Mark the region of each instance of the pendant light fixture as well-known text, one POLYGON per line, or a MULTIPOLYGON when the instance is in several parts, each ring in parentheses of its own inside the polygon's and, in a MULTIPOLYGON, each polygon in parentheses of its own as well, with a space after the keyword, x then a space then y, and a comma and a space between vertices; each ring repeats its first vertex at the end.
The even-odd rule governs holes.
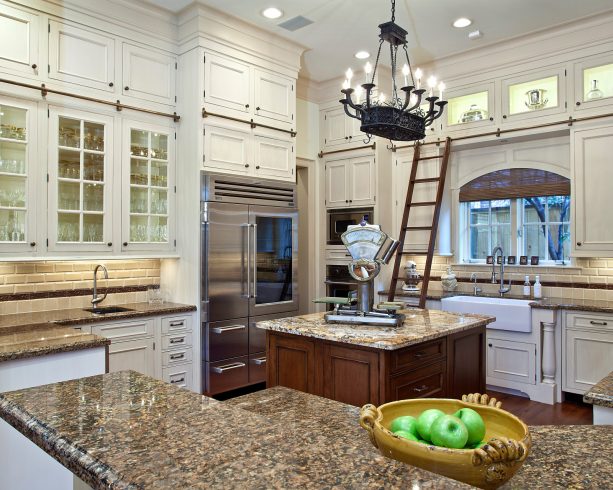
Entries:
POLYGON ((338 102, 343 104, 346 115, 361 121, 360 130, 368 135, 369 139, 374 135, 394 141, 413 141, 425 138, 425 128, 442 115, 447 101, 442 100, 445 85, 441 82, 437 85, 436 77, 430 76, 427 81, 428 88, 422 88, 422 71, 418 68, 413 75, 406 44, 407 31, 395 23, 395 0, 391 0, 391 21, 379 25, 380 30, 378 51, 374 69, 369 62, 364 67, 366 83, 351 89, 352 70, 348 69, 345 74, 346 78, 341 91, 346 97, 338 102), (377 96, 373 95, 374 84, 381 52, 384 42, 388 42, 390 50, 392 83, 389 100, 380 89, 377 96), (399 88, 397 82, 397 56, 400 46, 407 60, 402 69, 403 86, 399 88), (424 111, 421 106, 424 93, 427 106, 424 111), (434 89, 438 87, 438 96, 434 95, 434 89), (356 93, 355 102, 351 96, 356 93))

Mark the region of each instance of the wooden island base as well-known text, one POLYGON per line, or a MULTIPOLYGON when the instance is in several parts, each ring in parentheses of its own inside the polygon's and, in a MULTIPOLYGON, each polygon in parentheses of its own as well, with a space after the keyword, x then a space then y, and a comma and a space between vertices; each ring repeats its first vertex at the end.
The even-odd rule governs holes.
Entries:
POLYGON ((267 376, 267 387, 279 385, 357 406, 369 403, 377 405, 401 399, 434 397, 459 398, 464 394, 477 392, 484 393, 486 376, 485 351, 486 327, 482 325, 472 328, 394 350, 374 348, 267 330, 268 357, 267 376))

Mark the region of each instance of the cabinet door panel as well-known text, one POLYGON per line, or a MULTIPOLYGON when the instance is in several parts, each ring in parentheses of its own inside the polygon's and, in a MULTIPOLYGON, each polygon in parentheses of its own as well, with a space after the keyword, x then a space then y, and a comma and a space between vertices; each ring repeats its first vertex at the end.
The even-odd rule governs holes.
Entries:
POLYGON ((175 68, 176 58, 172 56, 152 50, 123 43, 123 94, 143 99, 170 105, 174 103, 175 85, 175 68))
POLYGON ((346 143, 348 142, 348 137, 346 129, 347 125, 346 120, 348 117, 344 112, 343 107, 328 110, 324 112, 323 124, 324 142, 325 147, 333 146, 346 143))
POLYGON ((252 112, 251 106, 250 81, 250 70, 249 66, 238 61, 215 54, 206 54, 205 63, 205 78, 204 82, 205 90, 205 104, 210 104, 237 111, 244 113, 252 112))
POLYGON ((92 31, 50 20, 49 45, 49 77, 56 80, 73 83, 114 93, 114 87, 115 75, 114 71, 115 63, 114 55, 115 43, 114 39, 92 31))
POLYGON ((226 172, 234 174, 250 174, 253 170, 254 165, 252 160, 251 147, 251 136, 250 132, 239 129, 208 125, 205 127, 204 146, 204 168, 220 172, 226 172))
POLYGON ((154 361, 153 338, 145 338, 121 342, 112 343, 109 347, 109 372, 114 372, 126 370, 133 370, 149 376, 154 376, 154 361))
POLYGON ((267 388, 279 385, 313 394, 320 394, 316 381, 315 352, 315 342, 302 338, 284 337, 267 332, 268 344, 268 361, 271 365, 267 370, 267 388))
POLYGON ((254 138, 255 151, 254 156, 255 170, 255 174, 262 177, 268 177, 281 178, 290 180, 293 178, 295 165, 295 156, 292 141, 276 138, 257 135, 254 138))
POLYGON ((348 185, 350 205, 352 206, 375 205, 376 183, 375 161, 374 157, 368 156, 369 157, 355 158, 350 160, 349 181, 348 185))
POLYGON ((528 384, 535 384, 536 356, 536 348, 535 344, 501 340, 489 337, 487 351, 487 376, 490 383, 495 384, 494 378, 518 382, 528 384))
POLYGON ((613 368, 612 362, 613 356, 613 334, 609 332, 599 332, 595 331, 566 329, 565 369, 566 367, 564 389, 572 392, 583 393, 609 374, 613 368))
POLYGON ((349 170, 348 167, 348 160, 339 160, 339 161, 326 162, 325 176, 326 194, 326 208, 343 207, 347 207, 348 205, 349 195, 347 187, 348 179, 347 174, 349 170))
POLYGON ((38 33, 39 17, 35 14, 3 4, 0 7, 0 66, 8 69, 30 74, 38 74, 38 65, 40 62, 38 58, 38 33), (33 64, 37 67, 33 69, 33 64))
POLYGON ((294 112, 293 81, 275 74, 255 69, 255 93, 254 100, 256 116, 259 116, 289 123, 293 122, 294 116, 294 112))

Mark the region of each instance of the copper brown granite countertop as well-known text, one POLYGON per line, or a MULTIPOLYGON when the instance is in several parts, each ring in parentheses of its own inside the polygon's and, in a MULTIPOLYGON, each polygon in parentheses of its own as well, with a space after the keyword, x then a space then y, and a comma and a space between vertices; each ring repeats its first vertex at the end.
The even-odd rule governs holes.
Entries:
MULTIPOLYGON (((534 308, 545 309, 574 310, 607 313, 613 313, 613 301, 564 298, 542 298, 538 299, 532 298, 527 298, 523 296, 505 294, 503 298, 514 299, 534 299, 530 305, 534 308)), ((427 299, 432 300, 439 300, 446 297, 463 296, 472 296, 471 292, 448 292, 438 291, 427 293, 427 299)), ((401 291, 397 291, 395 295, 398 298, 419 298, 419 293, 401 291)), ((500 298, 499 294, 493 294, 481 293, 477 296, 484 297, 500 298)), ((388 290, 378 291, 378 295, 388 295, 388 290)))
POLYGON ((584 394, 583 401, 591 404, 606 407, 613 408, 613 372, 611 372, 584 394))
POLYGON ((248 488, 253 489, 284 488, 320 489, 325 488, 376 488, 449 489, 470 487, 453 480, 385 458, 373 448, 365 432, 357 424, 357 408, 326 399, 277 388, 265 391, 261 403, 256 407, 248 403, 220 402, 131 371, 123 371, 0 394, 0 416, 93 488, 164 488, 248 488))
POLYGON ((72 328, 52 326, 5 333, 0 332, 0 362, 34 357, 106 346, 111 344, 109 339, 92 334, 80 332, 72 328))
POLYGON ((196 311, 196 306, 173 303, 152 304, 143 302, 114 305, 130 309, 131 311, 120 312, 101 315, 92 313, 79 308, 66 309, 6 315, 0 316, 0 333, 7 333, 13 331, 21 331, 25 328, 37 329, 50 327, 54 325, 67 326, 98 323, 110 321, 178 313, 196 311))
POLYGON ((480 326, 484 326, 494 321, 494 317, 470 314, 459 314, 435 310, 411 308, 399 311, 405 315, 403 326, 395 327, 334 323, 326 323, 324 319, 324 313, 315 313, 306 315, 263 321, 256 324, 258 328, 272 331, 373 348, 377 349, 394 350, 416 344, 480 326))

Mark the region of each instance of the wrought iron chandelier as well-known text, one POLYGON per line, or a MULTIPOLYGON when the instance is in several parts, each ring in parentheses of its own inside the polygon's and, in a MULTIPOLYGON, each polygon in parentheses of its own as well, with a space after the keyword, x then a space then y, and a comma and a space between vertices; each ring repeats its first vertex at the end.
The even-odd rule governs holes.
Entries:
POLYGON ((445 86, 441 81, 438 85, 439 96, 434 96, 434 90, 437 84, 436 78, 432 77, 428 78, 429 93, 425 100, 428 104, 427 110, 421 109, 422 97, 428 90, 421 87, 422 71, 418 68, 413 75, 406 44, 407 31, 395 23, 395 0, 391 0, 391 21, 380 24, 380 40, 374 70, 369 62, 365 64, 364 71, 366 83, 356 86, 356 89, 351 88, 352 70, 348 68, 341 92, 346 96, 338 102, 343 103, 345 114, 361 121, 360 130, 368 135, 369 140, 374 135, 394 141, 413 141, 425 138, 425 128, 442 115, 447 101, 441 100, 445 86), (380 90, 376 96, 373 92, 379 59, 384 42, 388 42, 390 47, 392 83, 390 100, 386 102, 386 97, 380 90), (406 62, 402 69, 405 84, 398 89, 396 78, 397 73, 397 57, 399 46, 404 51, 406 62), (372 70, 371 82, 367 81, 372 70), (356 101, 351 99, 356 92, 356 101), (365 97, 362 97, 362 88, 365 92, 365 97), (399 90, 405 93, 399 94, 399 90))

